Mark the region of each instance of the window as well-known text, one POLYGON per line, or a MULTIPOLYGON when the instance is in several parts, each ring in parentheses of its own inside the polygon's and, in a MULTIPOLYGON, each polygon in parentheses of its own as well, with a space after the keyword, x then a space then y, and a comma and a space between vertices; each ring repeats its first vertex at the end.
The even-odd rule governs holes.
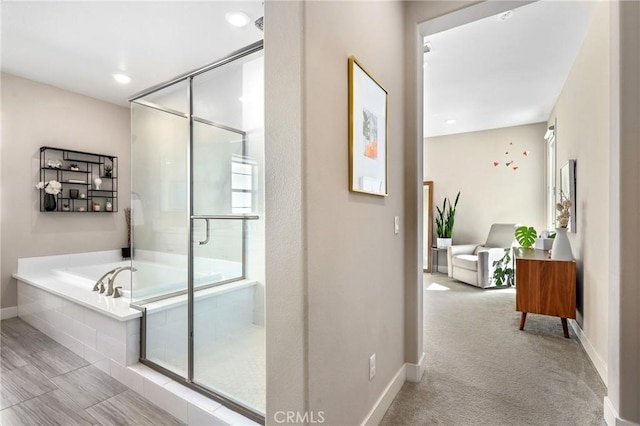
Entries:
POLYGON ((549 230, 555 229, 556 216, 555 211, 555 207, 556 199, 555 195, 556 191, 556 123, 549 127, 545 135, 545 139, 547 144, 546 173, 547 210, 547 225, 549 230))
POLYGON ((232 159, 232 166, 231 170, 232 174, 232 214, 247 214, 253 212, 253 174, 254 162, 251 161, 244 157, 234 155, 232 159))

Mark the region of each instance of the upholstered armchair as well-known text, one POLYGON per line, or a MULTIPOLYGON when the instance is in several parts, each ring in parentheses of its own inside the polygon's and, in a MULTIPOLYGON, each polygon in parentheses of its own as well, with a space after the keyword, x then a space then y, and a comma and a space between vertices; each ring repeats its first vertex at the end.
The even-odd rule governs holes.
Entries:
POLYGON ((492 286, 493 266, 493 262, 500 259, 504 256, 504 248, 511 248, 514 242, 515 224, 493 224, 486 241, 484 245, 475 244, 455 245, 448 248, 448 276, 455 279, 478 287, 485 288, 492 286))

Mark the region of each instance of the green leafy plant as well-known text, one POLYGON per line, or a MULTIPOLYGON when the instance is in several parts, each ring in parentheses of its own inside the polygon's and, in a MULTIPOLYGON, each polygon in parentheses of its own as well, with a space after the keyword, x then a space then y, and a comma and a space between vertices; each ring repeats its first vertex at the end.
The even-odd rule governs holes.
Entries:
POLYGON ((514 271, 512 261, 511 252, 511 248, 504 248, 504 256, 500 259, 493 262, 494 271, 493 276, 493 280, 496 286, 500 287, 504 285, 510 287, 515 285, 514 276, 514 271))
POLYGON ((515 229, 515 237, 519 244, 524 248, 530 248, 534 246, 535 240, 537 236, 537 231, 532 227, 522 226, 515 229))
POLYGON ((438 206, 436 206, 437 211, 436 222, 436 230, 438 238, 452 238, 452 234, 454 225, 456 209, 460 195, 459 191, 453 204, 446 196, 443 202, 442 209, 438 206))

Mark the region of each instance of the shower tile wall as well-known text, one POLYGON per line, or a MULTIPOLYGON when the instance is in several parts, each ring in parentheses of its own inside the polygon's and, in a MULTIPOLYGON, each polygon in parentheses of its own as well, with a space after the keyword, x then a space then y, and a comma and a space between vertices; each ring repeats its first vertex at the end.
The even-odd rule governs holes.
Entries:
MULTIPOLYGON (((243 329, 251 327, 254 323, 255 310, 254 299, 255 286, 251 286, 218 295, 209 296, 195 301, 195 317, 194 342, 196 350, 209 346, 243 329)), ((171 367, 182 366, 180 374, 186 374, 187 345, 184 338, 187 327, 187 305, 185 301, 178 305, 158 311, 148 308, 147 315, 147 358, 171 367)))

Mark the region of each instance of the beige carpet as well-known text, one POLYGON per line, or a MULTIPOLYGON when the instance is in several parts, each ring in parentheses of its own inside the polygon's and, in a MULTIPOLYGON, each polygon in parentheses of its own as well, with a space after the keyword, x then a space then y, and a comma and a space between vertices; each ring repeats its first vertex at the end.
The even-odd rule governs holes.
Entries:
POLYGON ((571 339, 564 339, 560 319, 553 317, 529 314, 524 332, 518 329, 520 313, 515 311, 515 290, 482 290, 463 284, 439 274, 425 274, 424 287, 426 373, 420 383, 406 383, 386 414, 381 424, 386 426, 417 425, 603 425, 603 401, 606 391, 597 373, 570 327, 571 339))

